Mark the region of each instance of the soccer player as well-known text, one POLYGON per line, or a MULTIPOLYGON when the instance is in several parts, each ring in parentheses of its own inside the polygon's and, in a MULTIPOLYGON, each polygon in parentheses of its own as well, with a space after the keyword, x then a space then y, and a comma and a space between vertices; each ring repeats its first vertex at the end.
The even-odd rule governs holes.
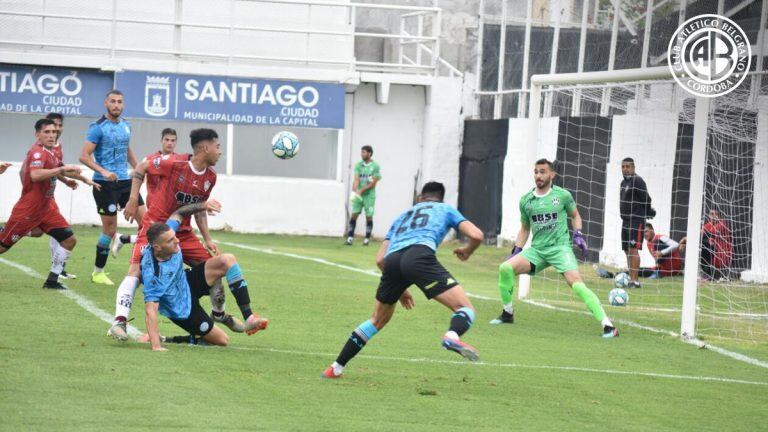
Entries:
POLYGON ((366 233, 362 244, 366 246, 369 244, 373 228, 373 219, 375 203, 375 190, 377 183, 381 180, 380 165, 372 159, 373 151, 372 146, 366 145, 361 148, 361 158, 363 159, 356 164, 354 170, 355 176, 352 189, 352 195, 350 201, 352 214, 349 222, 346 245, 352 245, 358 216, 364 209, 366 218, 366 233))
MULTIPOLYGON (((151 207, 144 216, 145 221, 142 225, 135 243, 128 273, 117 289, 115 320, 107 334, 119 340, 127 340, 126 323, 139 282, 142 248, 148 243, 147 230, 152 223, 165 222, 173 212, 185 204, 207 201, 218 177, 213 167, 219 160, 221 152, 217 133, 211 129, 196 129, 189 134, 194 154, 157 156, 138 165, 134 171, 131 193, 125 208, 125 216, 130 219, 135 216, 139 205, 139 190, 146 174, 152 182, 157 181, 159 188, 152 193, 151 207)), ((193 267, 211 258, 211 252, 219 256, 219 251, 207 230, 207 215, 202 211, 196 218, 208 248, 203 246, 192 230, 189 217, 184 217, 181 226, 176 230, 176 237, 180 242, 181 251, 185 264, 193 267)), ((213 319, 226 325, 235 332, 243 332, 253 328, 254 322, 242 323, 231 315, 224 312, 224 295, 221 283, 216 282, 211 297, 213 319)), ((234 293, 238 286, 230 284, 229 288, 234 293)), ((250 315, 243 315, 247 320, 250 315)))
POLYGON ((455 352, 471 361, 478 360, 477 351, 459 338, 470 328, 475 318, 475 310, 461 286, 435 257, 436 250, 447 232, 452 228, 469 238, 469 245, 454 249, 454 253, 461 261, 466 261, 480 245, 484 234, 454 208, 443 202, 445 187, 439 182, 430 182, 423 185, 419 202, 395 220, 379 250, 376 259, 382 274, 376 294, 373 313, 370 319, 362 323, 353 331, 334 363, 322 372, 325 378, 338 378, 347 364, 389 321, 393 315, 398 301, 408 310, 414 306, 413 296, 406 290, 413 284, 417 285, 428 299, 435 299, 452 311, 449 328, 442 340, 442 347, 455 352))
MULTIPOLYGON (((124 95, 118 90, 112 90, 106 94, 105 102, 106 114, 97 121, 91 124, 79 160, 94 171, 93 180, 101 185, 101 190, 94 189, 93 194, 102 223, 102 233, 97 244, 94 270, 91 278, 92 282, 99 284, 113 285, 104 270, 110 251, 110 244, 117 231, 117 210, 125 207, 130 194, 131 182, 128 172, 128 165, 135 168, 137 160, 129 144, 132 126, 121 116, 124 106, 124 95)), ((140 223, 145 210, 143 200, 139 197, 139 206, 135 219, 140 223)))
POLYGON ((79 176, 80 167, 69 165, 63 165, 53 152, 57 136, 55 123, 49 119, 40 119, 35 123, 36 141, 29 150, 23 163, 24 169, 23 187, 21 197, 14 207, 9 219, 0 231, 0 254, 7 252, 14 244, 33 230, 37 229, 56 239, 62 247, 57 249, 54 255, 52 268, 43 286, 50 289, 66 289, 57 281, 64 266, 76 244, 76 238, 69 225, 60 213, 54 198, 54 193, 57 180, 60 176, 79 176))
POLYGON ((618 331, 605 313, 597 296, 584 283, 579 273, 577 261, 572 249, 567 219, 571 218, 574 231, 573 236, 573 244, 581 249, 582 253, 587 254, 587 244, 581 232, 582 220, 570 192, 552 184, 556 174, 553 163, 546 159, 538 159, 535 164, 534 172, 535 188, 520 199, 521 227, 517 235, 511 257, 499 266, 499 290, 504 307, 500 316, 490 322, 491 324, 514 323, 513 292, 516 276, 523 274, 535 274, 552 265, 557 271, 563 275, 569 285, 603 327, 603 337, 610 338, 618 336, 618 331), (522 250, 531 232, 533 237, 530 248, 522 250))
POLYGON ((651 207, 651 198, 648 193, 646 183, 635 171, 635 164, 632 158, 628 157, 623 159, 621 164, 623 179, 620 186, 620 213, 622 221, 622 246, 627 258, 630 279, 629 288, 640 288, 641 285, 638 280, 640 261, 639 251, 642 247, 642 243, 647 219, 655 216, 655 212, 651 207))
POLYGON ((10 163, 0 161, 0 174, 3 174, 11 165, 10 163))
POLYGON ((226 276, 243 314, 248 316, 248 321, 254 324, 246 333, 250 335, 267 328, 268 320, 252 313, 247 285, 234 255, 224 254, 213 257, 185 271, 180 246, 180 240, 174 235, 182 223, 183 219, 196 212, 220 212, 221 206, 217 201, 213 200, 186 205, 178 209, 165 222, 156 222, 149 226, 146 232, 148 244, 141 253, 141 276, 144 286, 147 334, 153 351, 162 351, 166 350, 161 344, 158 328, 158 312, 171 319, 174 323, 194 336, 198 336, 207 343, 226 347, 229 338, 225 332, 213 325, 212 318, 202 309, 198 298, 208 294, 214 282, 226 276))
POLYGON ((684 261, 679 251, 679 243, 673 240, 668 236, 656 233, 652 223, 646 223, 644 235, 648 248, 656 263, 656 267, 652 269, 641 269, 641 274, 651 279, 679 275, 683 267, 684 261))
MULTIPOLYGON (((164 128, 161 133, 161 150, 150 154, 143 158, 142 163, 151 160, 158 156, 175 155, 175 150, 177 142, 177 134, 175 130, 171 128, 164 128)), ((124 244, 128 244, 135 243, 137 236, 125 234, 121 235, 116 232, 112 242, 111 250, 113 258, 117 258, 120 250, 124 244)), ((157 176, 152 176, 147 179, 147 189, 146 208, 150 207, 152 196, 158 188, 161 177, 157 176)), ((200 213, 195 214, 196 219, 200 213)))

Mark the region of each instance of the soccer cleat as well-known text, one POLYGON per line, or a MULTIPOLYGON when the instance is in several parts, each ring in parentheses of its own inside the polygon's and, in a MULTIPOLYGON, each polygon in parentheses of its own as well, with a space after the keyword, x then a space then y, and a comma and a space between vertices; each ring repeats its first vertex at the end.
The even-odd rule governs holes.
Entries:
POLYGON ((247 335, 251 335, 267 328, 269 323, 268 319, 259 317, 253 313, 247 320, 245 324, 245 332, 247 335))
POLYGON ((637 281, 630 281, 628 285, 628 288, 633 289, 637 289, 641 288, 641 284, 637 281))
POLYGON ((494 324, 494 325, 506 323, 510 324, 514 323, 514 313, 509 313, 505 310, 503 310, 500 316, 490 321, 490 324, 494 324))
POLYGON ((94 283, 99 284, 110 285, 114 285, 114 283, 110 280, 105 272, 93 272, 92 275, 91 281, 94 283))
POLYGON ((368 246, 370 242, 370 239, 368 238, 364 238, 363 243, 364 246, 368 246))
POLYGON ((108 331, 107 335, 112 337, 117 340, 124 341, 128 339, 127 327, 127 323, 124 321, 115 321, 108 331))
POLYGON ((352 246, 353 242, 353 237, 348 237, 346 241, 345 240, 345 245, 350 246, 352 246))
POLYGON ((246 329, 245 325, 238 319, 234 317, 230 314, 225 314, 218 316, 214 314, 212 317, 215 322, 221 323, 228 327, 232 331, 238 333, 243 333, 246 329))
POLYGON ((448 337, 444 337, 442 341, 442 347, 447 350, 455 352, 470 361, 477 361, 479 358, 477 351, 471 346, 456 339, 453 339, 448 337))
POLYGON ((114 258, 117 258, 120 250, 123 246, 123 244, 120 240, 120 234, 116 232, 113 237, 112 240, 111 253, 114 258))
POLYGON ((57 281, 54 282, 46 280, 43 285, 42 288, 47 289, 62 290, 66 290, 67 288, 59 282, 57 281))
POLYGON ((323 372, 321 376, 322 378, 333 379, 341 378, 342 374, 337 375, 335 374, 332 366, 328 366, 323 372))
POLYGON ((77 277, 76 275, 69 273, 64 270, 63 269, 61 273, 59 276, 60 278, 65 279, 76 279, 77 277))
POLYGON ((610 326, 604 326, 603 329, 603 333, 602 337, 605 338, 614 338, 619 336, 619 332, 617 328, 610 326))

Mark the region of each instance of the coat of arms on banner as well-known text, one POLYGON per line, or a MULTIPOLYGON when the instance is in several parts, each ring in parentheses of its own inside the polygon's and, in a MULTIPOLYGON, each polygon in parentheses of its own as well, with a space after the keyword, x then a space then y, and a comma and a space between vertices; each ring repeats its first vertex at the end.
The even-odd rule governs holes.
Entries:
POLYGON ((153 76, 147 76, 145 87, 145 101, 144 108, 146 113, 151 116, 159 117, 164 116, 169 113, 170 105, 170 88, 169 77, 153 76))

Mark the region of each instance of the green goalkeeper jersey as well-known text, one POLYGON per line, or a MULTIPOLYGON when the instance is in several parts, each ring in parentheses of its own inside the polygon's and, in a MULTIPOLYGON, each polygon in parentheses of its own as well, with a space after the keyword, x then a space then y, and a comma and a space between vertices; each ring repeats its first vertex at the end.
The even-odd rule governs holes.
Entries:
POLYGON ((521 224, 531 227, 532 241, 531 246, 535 248, 541 248, 564 245, 570 246, 571 242, 568 226, 568 214, 575 209, 576 205, 570 192, 560 187, 553 185, 550 191, 544 196, 535 195, 535 189, 529 192, 521 198, 519 205, 521 214, 521 224))
MULTIPOLYGON (((372 160, 368 164, 361 160, 355 166, 354 171, 359 180, 358 190, 363 188, 373 181, 374 178, 381 179, 380 167, 378 163, 372 160)), ((375 197, 375 187, 363 193, 362 197, 375 197)))

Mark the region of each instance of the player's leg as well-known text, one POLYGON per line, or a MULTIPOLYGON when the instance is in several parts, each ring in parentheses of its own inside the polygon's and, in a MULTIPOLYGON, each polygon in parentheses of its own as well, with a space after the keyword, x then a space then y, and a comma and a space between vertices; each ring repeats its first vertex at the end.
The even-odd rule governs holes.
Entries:
POLYGON ((0 255, 11 249, 15 244, 30 233, 38 224, 38 220, 29 220, 22 214, 12 212, 10 217, 6 223, 0 229, 0 255))
POLYGON ((110 247, 112 239, 116 233, 117 225, 117 217, 114 215, 101 215, 102 228, 102 232, 97 242, 96 251, 96 256, 94 264, 94 268, 91 281, 98 284, 113 285, 115 284, 109 279, 104 271, 110 252, 110 247))
POLYGON ((645 229, 645 225, 644 221, 629 220, 624 226, 622 240, 626 241, 623 246, 627 255, 628 267, 630 279, 630 288, 640 288, 641 286, 638 280, 640 261, 639 251, 642 247, 643 237, 645 229))
POLYGON ((359 325, 354 329, 333 364, 324 370, 322 376, 326 378, 336 378, 341 376, 344 368, 350 360, 356 356, 370 340, 374 336, 389 322, 395 310, 397 302, 411 284, 403 277, 400 267, 403 251, 399 251, 389 255, 385 258, 384 267, 377 292, 373 312, 370 318, 359 325))
POLYGON ((475 318, 475 310, 463 289, 460 285, 456 285, 446 291, 434 297, 434 299, 444 305, 453 312, 450 322, 449 328, 443 337, 442 346, 446 349, 455 352, 471 361, 477 361, 479 357, 476 350, 471 346, 459 340, 470 328, 475 318))
MULTIPOLYGON (((111 254, 116 259, 122 247, 127 244, 134 244, 137 239, 138 235, 120 234, 116 229, 112 239, 111 254)), ((120 181, 118 186, 119 190, 116 194, 118 197, 117 202, 118 200, 119 210, 125 208, 130 196, 131 181, 120 181)), ((135 218, 140 230, 142 225, 141 222, 143 218, 146 208, 143 204, 143 200, 140 194, 139 196, 139 206, 138 206, 135 218)))
POLYGON ((115 303, 115 318, 112 325, 106 334, 118 340, 124 341, 128 339, 127 324, 136 290, 140 284, 140 268, 139 264, 141 255, 141 249, 146 242, 142 244, 138 243, 130 264, 128 272, 118 287, 115 303))
POLYGON ((259 317, 259 315, 252 312, 247 283, 243 277, 240 267, 236 260, 235 256, 231 254, 223 254, 218 256, 210 258, 203 264, 205 283, 210 287, 223 277, 226 277, 230 291, 235 298, 238 305, 245 320, 245 333, 251 335, 268 327, 268 319, 259 317))
POLYGON ((518 275, 525 274, 532 274, 544 267, 545 265, 539 253, 533 248, 528 248, 522 252, 503 262, 499 267, 498 287, 503 307, 501 314, 496 318, 489 322, 492 324, 514 323, 514 292, 515 280, 518 275))
POLYGON ((52 263, 48 276, 42 288, 55 289, 66 289, 58 280, 73 250, 77 243, 77 239, 69 226, 53 228, 43 228, 44 231, 56 241, 58 248, 53 252, 52 263))
POLYGON ((585 304, 587 308, 592 314, 595 319, 600 323, 603 329, 603 338, 609 338, 617 337, 619 333, 612 322, 607 316, 596 294, 586 286, 581 277, 578 269, 572 269, 562 273, 567 282, 574 292, 585 304))
MULTIPOLYGON (((360 215, 360 211, 358 208, 357 211, 353 211, 353 212, 348 223, 347 237, 345 245, 353 245, 354 234, 356 227, 357 219, 360 215)), ((353 204, 353 208, 357 205, 353 204)))
MULTIPOLYGON (((53 237, 50 237, 49 241, 49 245, 51 256, 51 263, 53 267, 56 258, 58 249, 62 248, 61 244, 53 237)), ((59 277, 63 279, 75 279, 78 277, 75 275, 67 272, 63 267, 59 276, 59 277)), ((41 235, 42 233, 41 229, 40 231, 41 235)))
POLYGON ((365 215, 366 217, 366 224, 365 237, 363 243, 365 246, 369 245, 373 229, 373 221, 375 202, 375 196, 370 195, 363 198, 365 215))

